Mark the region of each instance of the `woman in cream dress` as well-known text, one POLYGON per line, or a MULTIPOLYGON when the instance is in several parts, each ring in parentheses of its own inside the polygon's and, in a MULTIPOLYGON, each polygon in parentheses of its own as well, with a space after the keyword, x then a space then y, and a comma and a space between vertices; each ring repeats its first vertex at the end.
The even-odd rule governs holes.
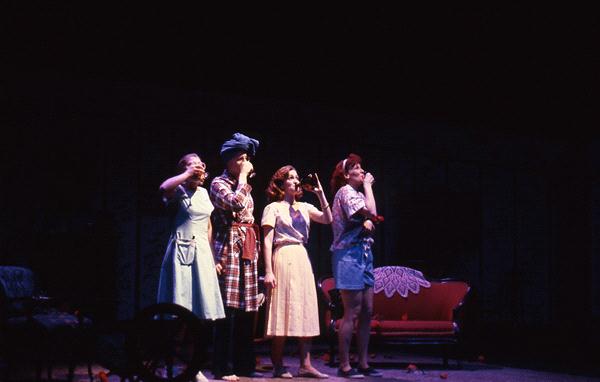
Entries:
POLYGON ((272 337, 271 358, 274 366, 273 377, 292 378, 292 374, 287 371, 283 364, 283 349, 286 337, 298 337, 299 345, 300 367, 297 375, 301 377, 328 378, 326 374, 321 373, 312 366, 310 356, 311 337, 319 335, 318 306, 313 272, 305 246, 308 241, 311 220, 323 224, 330 224, 332 220, 331 211, 321 186, 316 177, 317 186, 310 189, 320 199, 321 211, 311 204, 297 201, 302 195, 299 178, 296 169, 289 165, 281 168, 275 172, 267 189, 267 196, 271 203, 264 208, 261 225, 264 235, 265 283, 270 292, 267 310, 266 336, 272 337))

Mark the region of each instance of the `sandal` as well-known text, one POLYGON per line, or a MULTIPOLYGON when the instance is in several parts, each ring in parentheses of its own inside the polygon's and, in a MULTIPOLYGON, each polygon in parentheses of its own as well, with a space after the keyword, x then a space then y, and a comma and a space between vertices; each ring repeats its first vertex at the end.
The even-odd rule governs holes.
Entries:
POLYGON ((199 370, 195 377, 195 382, 209 382, 209 381, 204 374, 200 371, 199 370))
POLYGON ((311 378, 323 379, 327 379, 329 376, 326 374, 320 372, 314 368, 310 369, 300 367, 298 371, 298 377, 311 378))

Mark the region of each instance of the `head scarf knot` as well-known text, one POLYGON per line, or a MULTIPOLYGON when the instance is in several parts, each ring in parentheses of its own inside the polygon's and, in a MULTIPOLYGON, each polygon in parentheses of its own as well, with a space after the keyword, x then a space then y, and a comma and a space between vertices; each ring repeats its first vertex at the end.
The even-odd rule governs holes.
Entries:
POLYGON ((221 148, 220 153, 221 158, 224 162, 228 162, 232 158, 239 152, 244 152, 253 157, 254 156, 259 145, 259 141, 240 133, 235 133, 231 139, 224 142, 221 148))

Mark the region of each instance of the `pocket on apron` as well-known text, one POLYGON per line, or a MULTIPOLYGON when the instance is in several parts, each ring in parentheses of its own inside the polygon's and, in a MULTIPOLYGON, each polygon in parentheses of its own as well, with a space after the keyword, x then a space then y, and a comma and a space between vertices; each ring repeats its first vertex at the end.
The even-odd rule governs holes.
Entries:
POLYGON ((176 254, 177 258, 181 265, 190 265, 194 262, 195 258, 196 250, 196 243, 194 239, 189 240, 177 238, 176 241, 176 254))

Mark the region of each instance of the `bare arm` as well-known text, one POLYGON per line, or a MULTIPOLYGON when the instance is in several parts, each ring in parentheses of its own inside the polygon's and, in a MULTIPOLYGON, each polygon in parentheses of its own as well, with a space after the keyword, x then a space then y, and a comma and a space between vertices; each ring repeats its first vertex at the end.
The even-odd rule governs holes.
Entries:
POLYGON ((273 227, 264 225, 263 228, 264 239, 263 244, 263 252, 265 264, 265 275, 264 282, 267 287, 276 287, 276 280, 273 272, 272 261, 272 248, 274 232, 273 227))
POLYGON ((361 215, 368 219, 363 222, 364 229, 372 233, 375 229, 374 222, 378 221, 377 211, 376 204, 373 192, 372 186, 375 180, 371 173, 367 173, 364 180, 363 185, 364 192, 365 196, 365 206, 358 211, 356 213, 361 215))
POLYGON ((197 165, 188 165, 183 173, 167 179, 160 185, 159 189, 164 198, 170 198, 174 195, 176 188, 182 184, 192 176, 201 176, 204 172, 201 166, 197 165))
MULTIPOLYGON (((208 228, 207 230, 208 240, 211 252, 213 256, 213 262, 214 260, 214 253, 215 255, 214 247, 212 224, 210 218, 208 220, 208 228)), ((220 263, 216 263, 215 265, 215 269, 218 275, 221 275, 222 269, 223 268, 221 264, 220 263)))
POLYGON ((366 216, 370 218, 377 215, 377 211, 376 204, 372 188, 373 184, 375 180, 373 176, 369 173, 367 173, 364 180, 363 185, 364 192, 365 196, 365 206, 371 216, 366 216))
POLYGON ((320 182, 317 173, 315 175, 317 182, 317 187, 313 188, 311 191, 315 193, 315 194, 319 200, 321 208, 321 211, 315 211, 311 213, 310 218, 315 221, 322 224, 331 224, 332 220, 333 220, 332 216, 331 207, 327 201, 326 197, 320 182))

